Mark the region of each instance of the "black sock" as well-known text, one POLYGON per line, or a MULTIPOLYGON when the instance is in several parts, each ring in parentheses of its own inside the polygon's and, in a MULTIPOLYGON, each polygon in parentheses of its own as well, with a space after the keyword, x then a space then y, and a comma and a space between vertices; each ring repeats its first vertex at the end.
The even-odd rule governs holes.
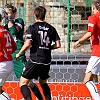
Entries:
POLYGON ((24 85, 20 87, 20 90, 25 100, 32 100, 31 93, 27 85, 24 85))
POLYGON ((43 100, 43 98, 39 90, 37 85, 35 83, 31 82, 31 85, 29 86, 32 91, 36 97, 40 100, 43 100))
POLYGON ((46 99, 47 100, 51 100, 51 96, 50 89, 47 83, 46 83, 42 85, 41 86, 43 90, 44 95, 46 99))

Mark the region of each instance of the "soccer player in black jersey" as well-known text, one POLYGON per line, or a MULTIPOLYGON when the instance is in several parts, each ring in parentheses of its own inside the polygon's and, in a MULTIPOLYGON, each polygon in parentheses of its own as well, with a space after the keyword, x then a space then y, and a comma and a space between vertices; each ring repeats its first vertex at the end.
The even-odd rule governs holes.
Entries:
POLYGON ((30 58, 26 64, 24 69, 22 73, 22 75, 20 79, 20 89, 23 96, 25 100, 32 100, 31 93, 27 85, 28 85, 29 82, 34 78, 34 79, 38 79, 43 91, 44 95, 46 99, 47 100, 51 100, 51 96, 50 89, 47 83, 46 82, 49 77, 49 73, 51 61, 51 50, 56 49, 61 47, 60 38, 55 28, 46 22, 45 23, 45 19, 46 9, 45 8, 41 6, 38 6, 34 8, 34 17, 36 22, 33 24, 29 26, 26 36, 26 41, 22 48, 19 52, 20 53, 16 54, 16 59, 26 51, 29 47, 30 45, 30 58), (54 44, 51 43, 54 42, 54 44))

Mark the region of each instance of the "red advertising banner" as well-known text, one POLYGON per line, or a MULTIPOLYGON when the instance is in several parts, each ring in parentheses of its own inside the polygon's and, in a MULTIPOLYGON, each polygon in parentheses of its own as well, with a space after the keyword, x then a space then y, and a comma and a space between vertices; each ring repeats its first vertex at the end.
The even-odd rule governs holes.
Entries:
MULTIPOLYGON (((93 100, 91 97, 91 96, 88 90, 85 85, 86 84, 74 83, 76 84, 72 83, 48 83, 50 87, 52 95, 52 100, 93 100)), ((23 97, 20 92, 19 83, 17 82, 6 82, 3 87, 3 88, 5 91, 6 92, 9 94, 12 99, 13 100, 24 100, 23 97)), ((33 100, 37 100, 35 96, 32 94, 32 96, 33 100)), ((95 85, 98 87, 99 87, 99 93, 100 91, 100 85, 98 84, 95 85)), ((36 83, 39 87, 40 91, 41 89, 41 88, 39 84, 37 83, 36 83)), ((42 91, 41 92, 42 94, 42 91)))

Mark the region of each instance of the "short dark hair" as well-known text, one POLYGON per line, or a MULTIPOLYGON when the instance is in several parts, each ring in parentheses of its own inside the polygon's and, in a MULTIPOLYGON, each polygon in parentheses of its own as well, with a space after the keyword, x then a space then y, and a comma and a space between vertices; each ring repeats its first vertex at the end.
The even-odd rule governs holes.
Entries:
POLYGON ((38 6, 34 8, 34 13, 37 19, 39 19, 43 21, 45 18, 46 11, 45 7, 41 6, 38 6))
POLYGON ((92 3, 96 8, 99 12, 100 10, 100 0, 93 0, 92 3))
POLYGON ((15 8, 12 4, 7 4, 6 3, 5 8, 12 9, 12 12, 15 13, 17 12, 16 6, 15 8))

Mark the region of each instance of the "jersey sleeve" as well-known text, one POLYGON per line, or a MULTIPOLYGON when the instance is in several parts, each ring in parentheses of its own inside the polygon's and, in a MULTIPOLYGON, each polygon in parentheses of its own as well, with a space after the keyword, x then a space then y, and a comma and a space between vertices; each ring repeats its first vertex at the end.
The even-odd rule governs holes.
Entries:
POLYGON ((9 30, 9 31, 12 35, 16 35, 23 27, 24 29, 24 23, 23 19, 19 18, 21 19, 15 19, 18 21, 13 22, 13 26, 7 30, 9 30))
POLYGON ((33 34, 32 26, 30 25, 27 31, 26 37, 27 38, 25 39, 32 40, 32 32, 33 34))
POLYGON ((88 32, 89 32, 93 33, 96 25, 96 21, 94 17, 92 16, 91 15, 88 19, 88 32))
POLYGON ((60 38, 55 28, 53 28, 53 42, 59 41, 60 39, 60 38))

